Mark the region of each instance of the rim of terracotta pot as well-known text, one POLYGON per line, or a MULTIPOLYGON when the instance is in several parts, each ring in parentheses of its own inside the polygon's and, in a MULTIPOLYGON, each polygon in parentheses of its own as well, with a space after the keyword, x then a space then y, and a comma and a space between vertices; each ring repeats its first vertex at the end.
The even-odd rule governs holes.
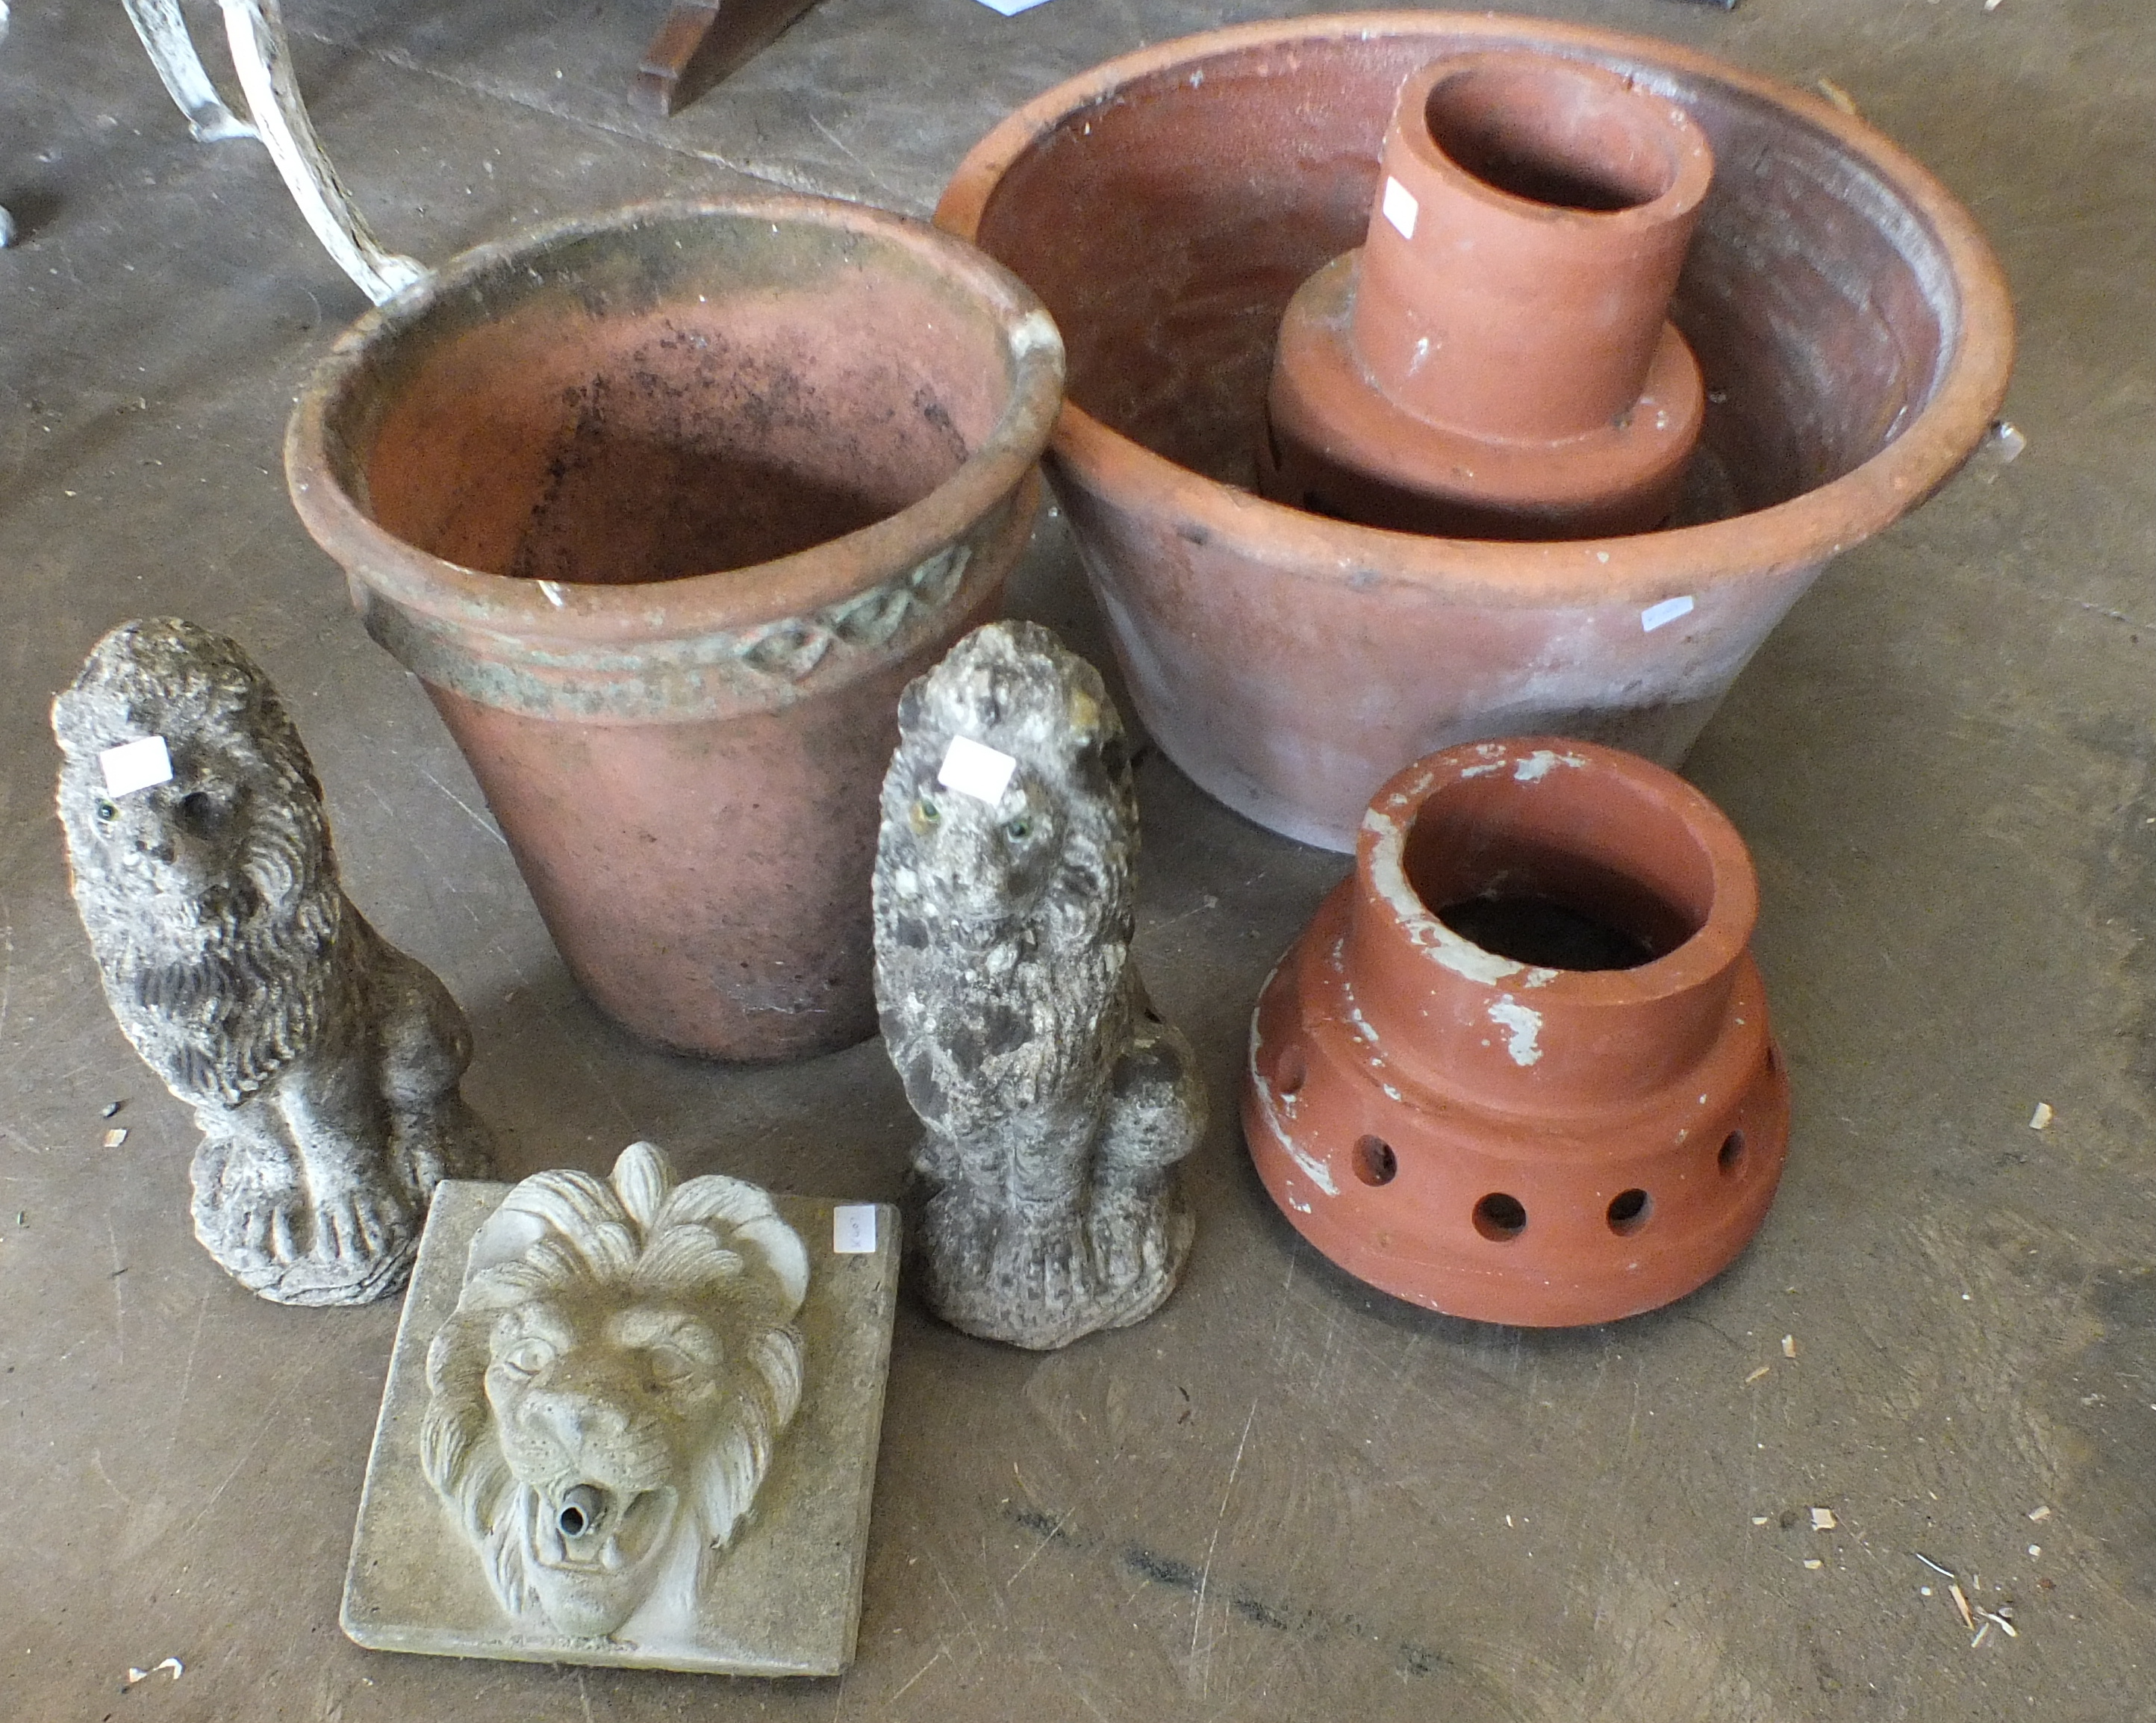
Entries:
MULTIPOLYGON (((1455 194, 1507 216, 1529 215, 1568 231, 1617 233, 1668 224, 1694 213, 1708 192, 1714 168, 1712 150, 1691 146, 1705 143, 1696 122, 1686 115, 1681 129, 1691 135, 1670 149, 1668 182, 1661 190, 1613 209, 1574 209, 1507 188, 1466 166, 1435 136, 1427 115, 1441 88, 1478 76, 1507 75, 1522 83, 1549 74, 1543 62, 1583 65, 1620 85, 1626 80, 1596 64, 1548 54, 1538 47, 1510 44, 1466 51, 1436 60, 1404 80, 1384 143, 1395 135, 1410 158, 1455 194), (1412 112, 1420 124, 1401 123, 1412 112)), ((1627 112, 1622 118, 1640 133, 1650 128, 1627 112)), ((1657 141, 1682 136, 1673 125, 1657 135, 1657 141)))
POLYGON ((555 640, 568 645, 631 644, 742 629, 831 606, 937 552, 1018 489, 1046 445, 1063 393, 1062 338, 1040 300, 1014 274, 968 243, 914 219, 862 204, 801 194, 773 193, 735 197, 658 200, 564 219, 463 253, 346 329, 312 374, 288 423, 285 455, 291 500, 312 536, 371 589, 414 613, 459 629, 555 640), (558 602, 532 579, 476 570, 434 556, 384 530, 362 505, 364 454, 336 432, 339 411, 366 382, 370 359, 458 295, 474 292, 485 278, 527 269, 561 249, 649 225, 756 219, 833 229, 901 249, 981 302, 1003 326, 1009 394, 993 429, 948 478, 913 504, 867 526, 770 561, 660 582, 632 584, 547 582, 558 602))
POLYGON ((1782 503, 1707 523, 1621 536, 1540 543, 1427 537, 1318 517, 1204 476, 1122 434, 1066 399, 1050 444, 1058 459, 1142 510, 1178 510, 1190 525, 1219 536, 1240 556, 1306 578, 1331 580, 1353 567, 1388 582, 1434 585, 1491 603, 1537 604, 1589 596, 1600 602, 1643 601, 1817 563, 1891 524, 1951 478, 1980 439, 2004 398, 2015 350, 2010 298, 2003 272, 1971 216, 1937 178, 1881 132, 1820 98, 1691 49, 1627 33, 1503 14, 1378 12, 1312 16, 1204 32, 1120 56, 1055 86, 1015 110, 974 145, 954 173, 934 214, 938 226, 972 241, 995 189, 1021 156, 1087 110, 1116 100, 1127 85, 1218 57, 1297 43, 1445 34, 1489 44, 1649 60, 1744 93, 1830 135, 1921 216, 1949 262, 1959 320, 1939 383, 1923 408, 1886 447, 1845 474, 1782 503))
POLYGON ((1695 844, 1708 877, 1707 907, 1696 926, 1666 951, 1625 968, 1547 971, 1536 984, 1537 1001, 1602 1008, 1646 1004, 1693 989, 1728 970, 1748 951, 1759 910, 1757 876, 1747 845, 1725 813, 1697 787, 1640 756, 1572 737, 1527 736, 1456 746, 1405 767, 1373 794, 1357 837, 1356 873, 1384 907, 1384 921, 1371 932, 1453 975, 1489 984, 1535 970, 1533 963, 1496 956, 1450 927, 1409 880, 1405 853, 1424 811, 1464 782, 1500 767, 1541 766, 1542 771, 1512 781, 1535 784, 1551 775, 1561 792, 1578 768, 1666 815, 1671 840, 1695 844))

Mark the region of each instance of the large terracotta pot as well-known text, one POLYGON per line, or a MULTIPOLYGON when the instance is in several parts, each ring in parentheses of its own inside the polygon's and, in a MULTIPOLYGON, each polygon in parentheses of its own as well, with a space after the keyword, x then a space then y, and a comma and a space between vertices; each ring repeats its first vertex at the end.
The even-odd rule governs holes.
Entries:
POLYGON ((1546 731, 1612 741, 1667 764, 1681 758, 1751 654, 1833 555, 1883 527, 1943 483, 1981 438, 2002 397, 2011 359, 2011 313, 2001 274, 1969 215, 1919 167, 1870 127, 1814 98, 1668 44, 1522 17, 1409 13, 1309 18, 1229 28, 1129 54, 1056 88, 1014 113, 970 152, 944 194, 937 220, 1010 265, 1049 305, 1070 349, 1070 394, 1047 462, 1110 623, 1137 710, 1168 753, 1202 787, 1256 821, 1301 839, 1345 849, 1374 788, 1409 761, 1462 739, 1546 731), (1379 141, 1403 82, 1440 55, 1524 46, 1609 68, 1682 106, 1708 138, 1717 167, 1670 312, 1701 362, 1709 406, 1676 526, 1661 532, 1540 545, 1416 537, 1319 517, 1251 494, 1276 330, 1296 286, 1362 238, 1376 194, 1379 141))
POLYGON ((1455 1315, 1533 1326, 1616 1320, 1691 1292, 1731 1262, 1756 1231, 1771 1203, 1786 1153, 1790 1091, 1771 1040, 1763 982, 1748 948, 1758 908, 1755 876, 1742 838, 1704 796, 1651 762, 1590 744, 1545 736, 1460 746, 1411 766, 1381 788, 1360 828, 1356 865, 1266 982, 1253 1018, 1243 1117, 1252 1160, 1283 1213, 1317 1249, 1352 1273, 1397 1295, 1455 1315))
POLYGON ((927 226, 854 204, 778 196, 626 209, 468 254, 353 326, 315 376, 290 423, 285 459, 295 505, 314 537, 343 564, 367 630, 421 678, 474 770, 557 945, 593 1001, 630 1029, 671 1047, 737 1059, 779 1059, 841 1048, 874 1032, 869 887, 880 779, 895 743, 897 694, 994 608, 1037 507, 1035 464, 1060 397, 1061 345, 1038 302, 1000 267, 927 226))

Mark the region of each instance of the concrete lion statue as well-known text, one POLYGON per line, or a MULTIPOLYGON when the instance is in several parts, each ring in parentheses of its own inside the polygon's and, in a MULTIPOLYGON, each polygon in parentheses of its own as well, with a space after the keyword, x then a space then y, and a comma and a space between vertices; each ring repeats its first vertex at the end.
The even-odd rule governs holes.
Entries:
POLYGON ((620 1155, 609 1181, 577 1171, 544 1172, 519 1183, 474 1236, 458 1306, 430 1345, 422 1450, 425 1474, 483 1561, 495 1598, 511 1617, 537 1616, 569 1638, 618 1637, 646 1646, 688 1636, 709 1572, 740 1529, 803 1393, 803 1343, 794 1324, 808 1282, 804 1245, 759 1187, 717 1175, 678 1182, 660 1149, 639 1142, 620 1155))
POLYGON ((319 785, 305 747, 269 681, 234 642, 177 619, 123 623, 100 641, 51 715, 63 756, 58 792, 75 900, 118 1024, 147 1064, 193 1111, 203 1139, 192 1167, 196 1235, 219 1264, 252 1291, 283 1304, 350 1305, 393 1294, 407 1279, 431 1192, 441 1177, 484 1176, 488 1136, 459 1091, 472 1047, 464 1014, 434 974, 383 941, 341 890, 319 785))
POLYGON ((885 781, 874 891, 877 992, 886 1047, 927 1130, 916 1156, 910 1264, 930 1308, 959 1329, 1030 1348, 1049 1348, 1149 1315, 1173 1290, 1193 1236, 1193 1219, 1175 1179, 1176 1165, 1203 1136, 1208 1106, 1188 1041, 1152 1010, 1130 956, 1137 830, 1132 772, 1121 721, 1096 670, 1039 624, 1001 622, 976 630, 902 695, 899 744, 885 781))

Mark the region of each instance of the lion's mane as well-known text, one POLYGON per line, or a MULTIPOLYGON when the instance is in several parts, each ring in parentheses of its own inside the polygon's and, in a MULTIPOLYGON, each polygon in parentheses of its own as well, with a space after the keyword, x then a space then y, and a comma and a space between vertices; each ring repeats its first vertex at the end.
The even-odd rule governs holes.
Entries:
POLYGON ((1127 959, 1134 925, 1135 789, 1122 723, 1098 674, 1037 624, 1009 622, 976 631, 932 673, 909 686, 900 705, 900 744, 884 784, 881 835, 875 873, 879 997, 884 1038, 916 1110, 938 1129, 961 1134, 1083 1086, 1127 1040, 1136 994, 1127 959), (924 793, 934 794, 939 767, 954 736, 963 736, 1019 760, 1052 798, 1060 844, 1051 869, 983 914, 960 909, 950 879, 916 827, 911 808, 924 793), (980 1033, 954 1021, 953 1003, 982 1000, 980 1033))
POLYGON ((132 621, 107 633, 53 709, 53 726, 64 754, 59 800, 71 861, 74 895, 118 1023, 146 1060, 183 1099, 235 1106, 311 1047, 332 1010, 337 977, 331 958, 348 909, 337 880, 319 785, 302 742, 267 679, 235 642, 178 618, 132 621), (148 893, 101 838, 98 808, 106 803, 99 757, 107 748, 146 736, 162 736, 174 757, 209 761, 235 789, 244 828, 233 868, 199 899, 148 893))
POLYGON ((422 1429, 422 1461, 428 1478, 483 1556, 494 1595, 507 1612, 521 1615, 536 1602, 511 1506, 520 1484, 502 1449, 485 1384, 495 1323, 518 1304, 560 1295, 614 1300, 625 1308, 644 1300, 674 1300, 719 1315, 726 1325, 722 1410, 693 1459, 693 1477, 676 1480, 701 1544, 697 1587, 739 1529, 770 1464, 774 1442, 798 1410, 803 1387, 803 1344, 795 1322, 807 1282, 804 1248, 760 1188, 726 1177, 705 1176, 679 1183, 655 1146, 639 1142, 623 1153, 609 1181, 574 1170, 542 1172, 519 1183, 476 1235, 457 1309, 431 1343, 427 1365, 430 1397, 422 1429))

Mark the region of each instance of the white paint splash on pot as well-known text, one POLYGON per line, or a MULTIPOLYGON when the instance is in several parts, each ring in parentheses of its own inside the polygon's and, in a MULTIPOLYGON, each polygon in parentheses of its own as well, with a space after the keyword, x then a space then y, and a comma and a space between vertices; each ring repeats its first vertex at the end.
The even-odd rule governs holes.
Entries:
MULTIPOLYGON (((1316 1187, 1329 1197, 1338 1195, 1338 1187, 1332 1177, 1328 1166, 1302 1151, 1280 1115, 1272 1085, 1260 1074, 1260 1063, 1265 1043, 1257 1028, 1257 1013, 1254 1009, 1249 1044, 1248 1068, 1251 1092, 1256 1099, 1266 1125, 1286 1152, 1316 1187)), ((1260 990, 1261 1003, 1265 989, 1260 990)))
POLYGON ((1371 885, 1410 938, 1441 965, 1466 979, 1492 987, 1522 972, 1523 966, 1484 950, 1445 926, 1424 904, 1406 879, 1403 858, 1404 834, 1398 821, 1379 806, 1373 806, 1364 816, 1363 828, 1376 838, 1371 857, 1371 885))
POLYGON ((1584 757, 1572 753, 1561 754, 1551 750, 1541 749, 1517 762, 1514 774, 1515 782, 1524 783, 1538 782, 1556 767, 1580 767, 1587 764, 1584 757))
POLYGON ((1507 1033, 1507 1053, 1516 1064, 1524 1067, 1535 1064, 1543 1054, 1537 1043, 1543 1020, 1540 1013, 1506 994, 1487 1007, 1488 1019, 1507 1033))

